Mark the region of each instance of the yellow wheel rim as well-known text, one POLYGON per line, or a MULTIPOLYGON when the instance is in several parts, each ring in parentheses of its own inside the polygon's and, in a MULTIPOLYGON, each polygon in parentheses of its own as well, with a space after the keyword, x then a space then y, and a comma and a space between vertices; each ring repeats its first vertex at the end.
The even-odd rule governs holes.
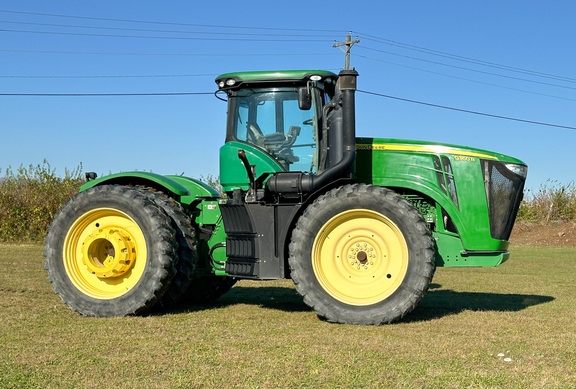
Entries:
POLYGON ((118 210, 109 208, 98 208, 85 213, 72 224, 64 240, 63 253, 64 268, 70 280, 76 288, 86 295, 99 299, 111 299, 121 296, 133 288, 140 279, 144 271, 147 255, 145 238, 140 228, 134 220, 126 214, 118 210))
POLYGON ((312 266, 317 279, 326 292, 336 299, 346 304, 362 306, 378 303, 391 295, 401 284, 406 274, 408 265, 408 248, 403 235, 395 223, 385 216, 375 211, 364 209, 356 209, 343 212, 331 218, 321 229, 314 241, 312 251, 312 266))

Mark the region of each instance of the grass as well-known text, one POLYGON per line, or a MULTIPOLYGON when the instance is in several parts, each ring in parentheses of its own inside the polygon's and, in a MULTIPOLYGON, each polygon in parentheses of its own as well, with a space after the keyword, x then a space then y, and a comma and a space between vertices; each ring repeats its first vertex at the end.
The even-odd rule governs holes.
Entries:
POLYGON ((320 320, 304 305, 288 280, 265 282, 241 281, 216 304, 209 307, 184 306, 172 311, 152 316, 97 319, 80 316, 61 303, 45 277, 41 245, 0 245, 0 388, 82 388, 105 387, 132 388, 208 388, 212 387, 265 388, 287 387, 294 388, 332 387, 337 388, 401 387, 412 388, 571 388, 576 386, 576 289, 573 284, 576 271, 575 249, 569 248, 515 247, 510 261, 498 268, 438 269, 431 289, 418 308, 402 322, 390 326, 368 327, 329 324, 320 320))

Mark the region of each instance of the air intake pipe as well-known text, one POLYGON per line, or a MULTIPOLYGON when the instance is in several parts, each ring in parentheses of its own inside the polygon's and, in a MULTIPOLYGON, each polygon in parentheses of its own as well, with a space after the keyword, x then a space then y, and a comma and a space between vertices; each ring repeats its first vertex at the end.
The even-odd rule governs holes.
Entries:
POLYGON ((280 172, 271 177, 266 184, 266 189, 275 194, 283 195, 311 193, 346 175, 350 172, 355 160, 356 137, 355 132, 355 99, 356 81, 358 74, 354 68, 340 71, 334 97, 332 101, 336 103, 334 108, 329 114, 326 121, 328 128, 328 147, 323 147, 320 153, 326 153, 326 167, 319 174, 313 175, 297 172, 280 172))

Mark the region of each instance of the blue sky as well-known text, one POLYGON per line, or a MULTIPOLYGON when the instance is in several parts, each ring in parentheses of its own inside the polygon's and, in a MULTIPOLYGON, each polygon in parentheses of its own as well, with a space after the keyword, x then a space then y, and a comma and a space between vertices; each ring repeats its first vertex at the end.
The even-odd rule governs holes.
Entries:
MULTIPOLYGON (((217 74, 243 70, 324 69, 337 72, 344 64, 344 55, 331 44, 343 40, 349 31, 361 40, 352 50, 351 64, 360 72, 359 86, 361 90, 443 106, 532 121, 576 127, 576 23, 576 3, 567 1, 361 1, 219 2, 165 1, 26 1, 4 0, 0 6, 0 94, 69 93, 103 94, 187 92, 214 92, 217 74)), ((84 171, 96 171, 99 175, 121 171, 139 170, 196 177, 218 174, 218 150, 224 140, 226 105, 210 94, 176 96, 91 96, 77 97, 0 96, 0 176, 8 166, 40 164, 45 158, 59 175, 82 164, 84 171)), ((536 189, 549 179, 564 184, 576 180, 575 130, 493 118, 359 93, 357 97, 357 135, 434 141, 482 148, 514 156, 529 164, 528 188, 536 189)))

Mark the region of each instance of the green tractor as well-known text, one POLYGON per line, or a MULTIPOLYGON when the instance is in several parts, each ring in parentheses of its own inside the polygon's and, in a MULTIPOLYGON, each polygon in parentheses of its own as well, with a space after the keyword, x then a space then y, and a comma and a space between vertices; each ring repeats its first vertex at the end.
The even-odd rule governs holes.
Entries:
POLYGON ((445 144, 389 139, 356 137, 355 116, 356 70, 346 69, 337 74, 316 70, 227 73, 217 77, 218 92, 227 96, 228 112, 225 144, 220 149, 220 182, 224 195, 200 181, 181 176, 136 172, 115 174, 100 178, 88 173, 86 184, 55 216, 46 239, 46 266, 51 284, 64 303, 83 315, 103 317, 139 314, 183 300, 195 303, 212 302, 226 292, 240 279, 263 280, 292 279, 299 294, 315 313, 329 322, 375 325, 397 321, 415 308, 428 289, 436 267, 496 266, 509 259, 508 241, 522 196, 527 167, 521 160, 488 151, 445 144))

